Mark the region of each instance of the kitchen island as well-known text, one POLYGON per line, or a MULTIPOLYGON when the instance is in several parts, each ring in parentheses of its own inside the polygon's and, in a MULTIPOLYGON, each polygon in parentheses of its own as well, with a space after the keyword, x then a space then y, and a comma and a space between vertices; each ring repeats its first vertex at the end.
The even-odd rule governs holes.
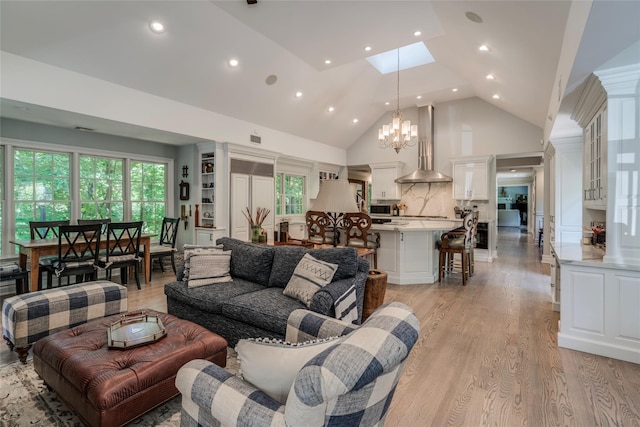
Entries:
POLYGON ((380 246, 377 251, 378 263, 378 268, 387 272, 389 283, 404 285, 436 282, 438 277, 438 252, 436 248, 436 242, 444 232, 461 226, 462 220, 447 219, 423 220, 396 218, 389 222, 382 224, 372 224, 371 231, 380 233, 380 246))

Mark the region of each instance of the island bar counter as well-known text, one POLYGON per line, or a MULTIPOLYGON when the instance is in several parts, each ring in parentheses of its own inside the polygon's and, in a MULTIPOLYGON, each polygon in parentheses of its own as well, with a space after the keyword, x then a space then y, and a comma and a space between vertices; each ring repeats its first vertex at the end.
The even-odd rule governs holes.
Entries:
POLYGON ((378 261, 378 268, 386 272, 388 276, 388 282, 401 285, 435 283, 438 278, 438 252, 436 248, 436 243, 443 232, 452 230, 460 226, 461 220, 409 220, 399 219, 383 224, 373 224, 370 230, 380 233, 380 246, 377 251, 378 261))

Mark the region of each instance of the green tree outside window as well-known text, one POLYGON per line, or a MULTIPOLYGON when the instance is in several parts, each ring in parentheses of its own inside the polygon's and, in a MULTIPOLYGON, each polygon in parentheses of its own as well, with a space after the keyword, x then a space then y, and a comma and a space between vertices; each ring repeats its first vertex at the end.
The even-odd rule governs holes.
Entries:
POLYGON ((137 161, 132 161, 130 174, 132 221, 144 221, 143 233, 151 233, 160 234, 163 219, 166 213, 166 165, 157 163, 149 163, 137 161))
POLYGON ((305 192, 305 181, 304 176, 281 174, 276 174, 276 215, 289 215, 304 214, 305 210, 304 206, 305 192))
POLYGON ((123 170, 123 159, 112 159, 82 155, 80 159, 80 178, 79 182, 80 192, 80 207, 82 219, 89 219, 110 218, 115 222, 124 220, 123 170))
POLYGON ((67 220, 71 218, 70 185, 70 155, 65 153, 38 152, 30 150, 16 149, 14 153, 14 189, 16 232, 16 239, 30 239, 29 221, 67 220))

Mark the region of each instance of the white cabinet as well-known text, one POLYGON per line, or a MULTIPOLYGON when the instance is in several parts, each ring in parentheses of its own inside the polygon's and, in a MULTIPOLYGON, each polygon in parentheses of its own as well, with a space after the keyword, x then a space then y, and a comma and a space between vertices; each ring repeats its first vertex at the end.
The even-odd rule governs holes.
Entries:
POLYGON ((554 140, 548 148, 552 158, 551 162, 550 184, 551 206, 549 224, 550 230, 550 242, 575 243, 580 243, 582 239, 582 195, 575 189, 580 188, 582 177, 582 148, 581 137, 554 140))
POLYGON ((380 246, 377 251, 378 263, 378 268, 387 273, 389 283, 404 285, 409 284, 434 283, 437 279, 437 256, 438 252, 435 248, 435 240, 442 232, 433 230, 417 231, 379 231, 381 237, 380 246))
POLYGON ((196 244, 203 246, 212 246, 216 244, 216 239, 226 236, 226 230, 217 228, 216 229, 204 228, 196 228, 196 244))
POLYGON ((452 159, 453 171, 453 198, 457 200, 489 200, 489 163, 492 157, 468 157, 462 158, 452 159))
POLYGON ((400 184, 395 183, 395 179, 399 177, 402 170, 402 163, 394 163, 392 164, 388 164, 370 165, 371 169, 372 197, 373 200, 400 200, 401 196, 401 189, 400 184))
POLYGON ((589 208, 606 210, 607 198, 607 108, 606 101, 593 118, 584 129, 584 167, 583 194, 584 206, 589 208))
POLYGON ((560 304, 561 304, 558 338, 558 346, 628 361, 640 364, 640 312, 637 305, 640 300, 640 271, 605 267, 600 263, 589 266, 562 262, 560 275, 562 283, 560 304))
POLYGON ((262 227, 265 231, 269 240, 273 240, 275 199, 274 178, 271 176, 266 176, 250 175, 238 173, 231 173, 231 184, 230 213, 231 225, 230 236, 237 239, 247 241, 251 240, 249 223, 243 214, 248 207, 255 220, 256 211, 257 207, 270 209, 270 213, 263 222, 262 227))

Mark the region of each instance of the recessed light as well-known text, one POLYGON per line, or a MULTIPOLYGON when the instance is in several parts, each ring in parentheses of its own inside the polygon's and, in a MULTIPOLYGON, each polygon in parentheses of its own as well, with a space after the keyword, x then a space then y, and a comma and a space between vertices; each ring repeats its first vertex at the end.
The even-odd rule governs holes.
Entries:
POLYGON ((498 94, 494 94, 493 97, 493 99, 500 99, 500 96, 498 94))
POLYGON ((458 88, 454 88, 453 87, 452 92, 457 92, 458 90, 458 88))
POLYGON ((330 106, 328 109, 329 112, 332 112, 336 109, 332 106, 330 106))
POLYGON ((495 78, 495 76, 491 74, 488 74, 486 77, 487 80, 494 80, 495 78))
POLYGON ((367 51, 367 52, 372 50, 372 47, 371 46, 367 46, 363 49, 366 51, 367 51))
POLYGON ((331 64, 332 61, 329 59, 327 59, 323 62, 328 65, 331 64))
POLYGON ((239 62, 237 59, 233 58, 228 61, 230 62, 228 62, 231 67, 235 67, 238 66, 239 62))
POLYGON ((386 106, 390 105, 390 103, 388 100, 386 103, 385 101, 385 105, 388 105, 386 106))
POLYGON ((421 31, 418 30, 413 33, 415 37, 416 36, 420 36, 422 34, 421 31))
POLYGON ((479 50, 480 51, 486 52, 490 50, 490 48, 486 45, 482 45, 478 48, 479 50))
POLYGON ((515 170, 517 169, 510 169, 510 173, 511 171, 512 173, 517 171, 515 170))
POLYGON ((481 17, 475 13, 470 11, 466 11, 468 12, 465 12, 465 16, 471 21, 475 23, 482 23, 483 21, 481 17))
POLYGON ((420 99, 423 97, 420 95, 419 95, 415 98, 420 99))
POLYGON ((354 124, 358 123, 359 120, 356 118, 355 117, 352 121, 353 124, 354 122, 354 124))
POLYGON ((295 94, 295 95, 297 98, 301 98, 303 95, 304 94, 300 91, 297 91, 295 94))
POLYGON ((149 26, 152 32, 157 33, 162 33, 165 31, 165 27, 164 26, 161 22, 157 21, 154 20, 149 23, 149 26))

